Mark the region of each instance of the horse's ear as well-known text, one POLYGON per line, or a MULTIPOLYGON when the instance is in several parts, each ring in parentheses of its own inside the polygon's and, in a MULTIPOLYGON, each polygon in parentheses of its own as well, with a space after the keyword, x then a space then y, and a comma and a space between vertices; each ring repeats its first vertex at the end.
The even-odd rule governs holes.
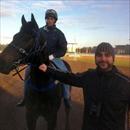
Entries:
POLYGON ((31 14, 31 21, 38 29, 38 26, 33 14, 31 14))
POLYGON ((22 17, 21 22, 22 20, 22 24, 23 26, 26 22, 24 15, 22 15, 22 17))

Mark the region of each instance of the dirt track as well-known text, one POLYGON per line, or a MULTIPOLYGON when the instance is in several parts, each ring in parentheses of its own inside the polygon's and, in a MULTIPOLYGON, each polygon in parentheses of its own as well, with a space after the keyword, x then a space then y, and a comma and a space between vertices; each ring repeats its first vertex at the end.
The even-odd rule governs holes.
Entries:
MULTIPOLYGON (((25 108, 18 108, 15 106, 17 102, 21 99, 23 92, 23 82, 17 77, 12 77, 12 74, 8 75, 6 75, 0 74, 0 130, 25 130, 26 123, 25 120, 25 108)), ((71 122, 71 130, 80 130, 81 128, 82 121, 83 103, 82 90, 74 87, 72 90, 72 106, 70 122, 71 122)), ((63 105, 62 105, 59 111, 58 116, 58 126, 59 130, 64 130, 64 122, 65 120, 64 109, 63 105)), ((37 130, 42 130, 46 128, 46 123, 43 118, 39 118, 38 122, 37 123, 37 130)), ((88 69, 83 65, 75 64, 75 63, 71 63, 73 70, 74 71, 82 71, 86 69, 88 69), (75 67, 73 69, 74 64, 77 66, 75 67), (75 69, 76 67, 76 70, 75 69)), ((127 75, 129 75, 129 71, 127 72, 126 70, 127 75)), ((87 67, 92 67, 91 65, 87 67)), ((124 70, 123 67, 122 70, 124 70)))
MULTIPOLYGON (((15 106, 17 102, 21 99, 23 91, 23 82, 17 77, 13 78, 11 75, 11 74, 7 76, 2 74, 0 74, 0 130, 25 130, 26 123, 25 120, 25 108, 18 108, 15 106)), ((82 118, 83 103, 82 98, 82 90, 77 88, 73 88, 72 93, 72 105, 73 107, 71 111, 71 119, 70 117, 71 123, 71 130, 80 130, 81 126, 82 118), (77 93, 79 94, 76 94, 77 93)), ((65 116, 63 103, 58 114, 58 130, 64 130, 64 126, 65 116)), ((46 129, 46 123, 44 119, 43 118, 39 118, 37 124, 37 130, 43 130, 45 127, 46 129)))

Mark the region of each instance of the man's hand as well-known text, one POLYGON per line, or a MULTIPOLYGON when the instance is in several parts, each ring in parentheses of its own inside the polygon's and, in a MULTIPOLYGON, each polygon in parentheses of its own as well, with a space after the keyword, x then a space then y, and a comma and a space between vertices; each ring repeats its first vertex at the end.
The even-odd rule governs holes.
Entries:
POLYGON ((46 72, 47 68, 48 67, 44 64, 41 64, 39 67, 39 69, 43 71, 44 72, 46 72))

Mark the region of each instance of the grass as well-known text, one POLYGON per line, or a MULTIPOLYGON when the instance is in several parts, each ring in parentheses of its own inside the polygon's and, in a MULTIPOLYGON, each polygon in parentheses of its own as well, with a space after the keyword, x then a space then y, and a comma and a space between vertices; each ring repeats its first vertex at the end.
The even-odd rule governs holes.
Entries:
POLYGON ((125 67, 130 69, 130 56, 124 56, 120 57, 118 55, 115 59, 115 65, 119 67, 125 67))
MULTIPOLYGON (((84 63, 95 64, 95 61, 94 56, 90 55, 91 56, 86 55, 88 56, 82 56, 78 57, 74 56, 68 57, 70 56, 66 56, 65 59, 69 61, 80 61, 78 62, 84 63)), ((130 56, 116 56, 115 59, 115 65, 118 67, 122 67, 129 68, 130 70, 130 56)))

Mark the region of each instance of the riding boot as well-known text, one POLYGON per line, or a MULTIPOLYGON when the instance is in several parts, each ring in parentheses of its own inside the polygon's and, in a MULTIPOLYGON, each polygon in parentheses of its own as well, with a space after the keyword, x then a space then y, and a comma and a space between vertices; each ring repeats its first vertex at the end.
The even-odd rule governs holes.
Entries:
POLYGON ((64 103, 67 108, 71 108, 72 104, 71 103, 71 99, 69 97, 68 99, 64 98, 64 103))
POLYGON ((21 107, 25 106, 25 99, 24 98, 20 100, 21 101, 16 104, 17 107, 21 107))
MULTIPOLYGON (((69 108, 71 107, 71 103, 70 90, 70 85, 66 84, 63 84, 63 95, 64 101, 64 105, 69 108)), ((56 65, 57 68, 65 72, 66 72, 70 71, 67 69, 67 67, 63 61, 59 58, 55 58, 51 61, 55 64, 53 65, 56 65)))
POLYGON ((70 89, 70 85, 66 84, 63 84, 63 91, 64 103, 66 107, 70 108, 71 106, 71 102, 70 89))

